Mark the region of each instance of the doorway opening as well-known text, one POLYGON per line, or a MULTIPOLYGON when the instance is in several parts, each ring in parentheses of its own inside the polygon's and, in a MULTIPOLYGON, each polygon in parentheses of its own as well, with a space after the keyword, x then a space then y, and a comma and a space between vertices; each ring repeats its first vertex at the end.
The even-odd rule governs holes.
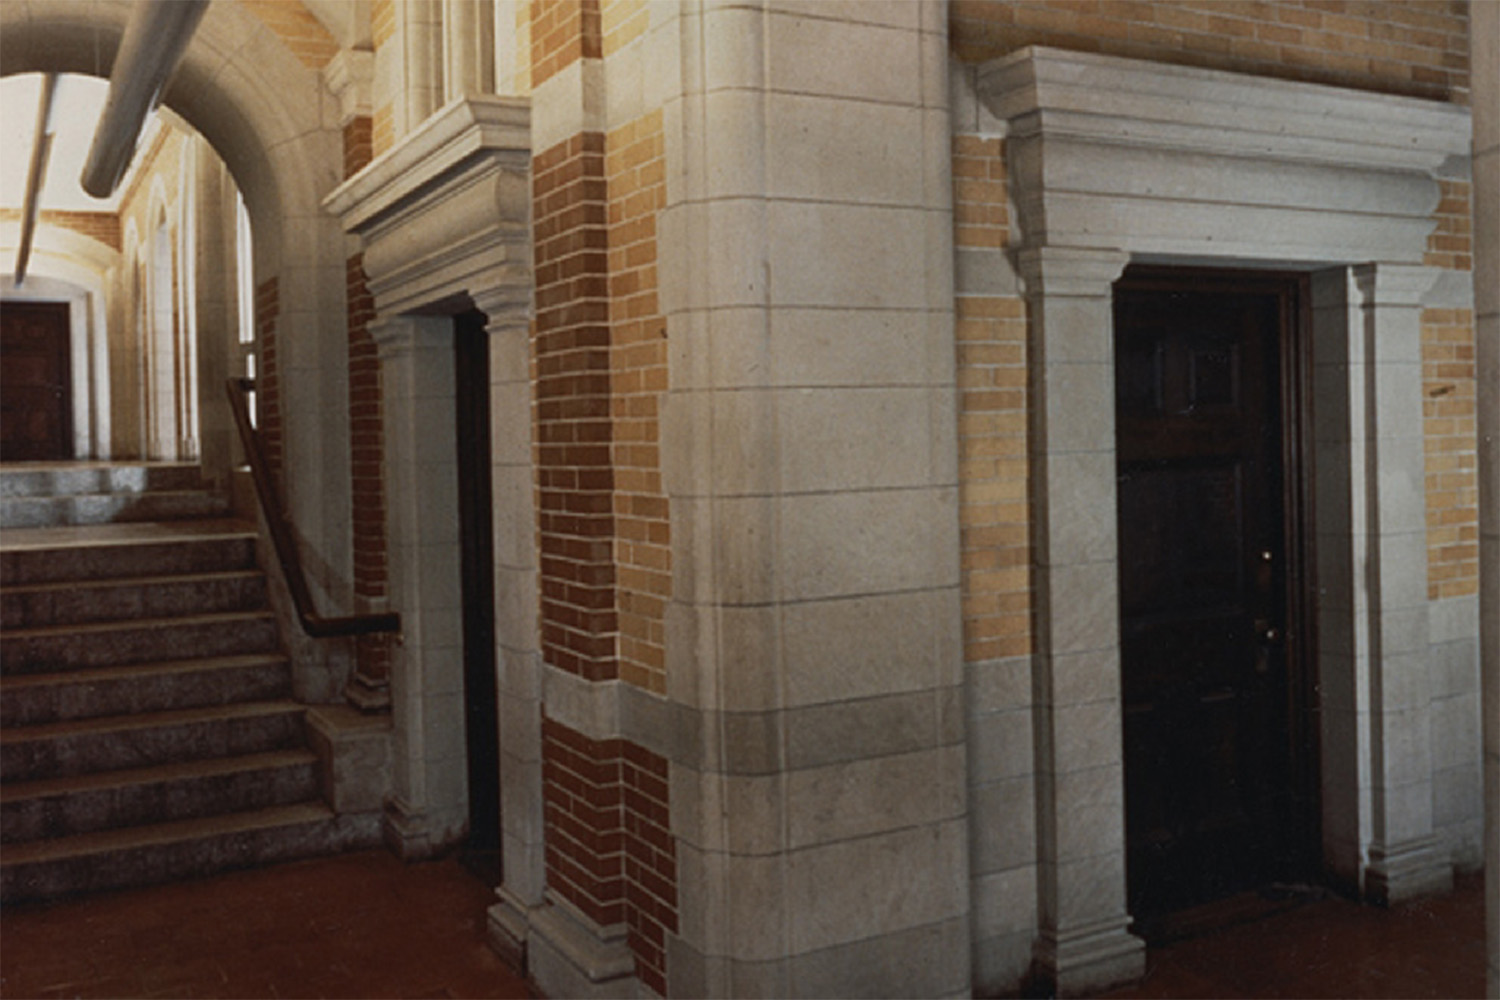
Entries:
POLYGON ((454 316, 454 344, 457 462, 461 567, 465 726, 468 796, 468 832, 461 853, 465 866, 494 886, 501 881, 499 794, 499 740, 494 603, 488 332, 484 313, 472 310, 454 316))
POLYGON ((1303 434, 1308 365, 1304 362, 1306 285, 1297 275, 1131 267, 1114 286, 1116 446, 1128 901, 1138 928, 1148 940, 1172 934, 1185 911, 1218 905, 1247 893, 1305 882, 1315 876, 1319 857, 1316 698, 1307 581, 1310 562, 1303 434))
POLYGON ((70 309, 67 303, 35 302, 6 302, 0 313, 0 461, 59 460, 73 457, 70 309))

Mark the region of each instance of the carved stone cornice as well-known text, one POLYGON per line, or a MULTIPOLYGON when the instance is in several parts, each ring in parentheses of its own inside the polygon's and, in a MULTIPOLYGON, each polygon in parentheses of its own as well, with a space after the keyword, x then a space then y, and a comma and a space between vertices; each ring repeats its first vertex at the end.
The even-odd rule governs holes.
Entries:
POLYGON ((530 286, 530 165, 529 106, 525 100, 476 95, 454 101, 330 194, 322 205, 338 217, 345 230, 362 238, 367 281, 379 313, 449 311, 457 296, 523 298, 530 286))
POLYGON ((1371 247, 1381 247, 1381 259, 1416 264, 1422 260, 1439 192, 1435 177, 1469 152, 1469 111, 1455 105, 1304 83, 1032 46, 983 65, 977 74, 981 101, 1007 123, 1007 156, 1023 245, 1122 249, 1136 258, 1355 263, 1370 259, 1371 247))

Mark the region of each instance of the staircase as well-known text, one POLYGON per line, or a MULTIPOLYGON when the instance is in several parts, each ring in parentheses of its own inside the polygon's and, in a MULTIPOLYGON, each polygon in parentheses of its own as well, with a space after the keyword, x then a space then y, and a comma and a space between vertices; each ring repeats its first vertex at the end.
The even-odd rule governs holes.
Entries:
POLYGON ((320 797, 317 757, 308 748, 304 707, 292 699, 291 674, 268 603, 266 577, 256 566, 254 526, 226 518, 225 502, 202 489, 195 465, 23 464, 0 466, 0 900, 10 902, 158 882, 368 845, 379 840, 368 816, 335 816, 320 797))

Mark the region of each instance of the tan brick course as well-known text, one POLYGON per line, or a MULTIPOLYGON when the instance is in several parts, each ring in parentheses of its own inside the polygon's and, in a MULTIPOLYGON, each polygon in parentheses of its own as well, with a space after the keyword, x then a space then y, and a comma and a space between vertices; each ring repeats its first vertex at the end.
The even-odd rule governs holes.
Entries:
POLYGON ((1464 103, 1468 103, 1467 4, 1464 0, 1273 0, 954 0, 950 7, 950 35, 953 51, 964 61, 977 62, 1034 44, 1108 54, 1464 103))

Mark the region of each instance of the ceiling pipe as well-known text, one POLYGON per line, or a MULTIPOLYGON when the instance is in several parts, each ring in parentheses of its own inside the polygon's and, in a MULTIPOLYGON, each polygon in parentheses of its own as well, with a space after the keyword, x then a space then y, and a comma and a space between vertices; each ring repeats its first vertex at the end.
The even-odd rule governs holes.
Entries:
POLYGON ((108 198, 123 179, 133 158, 142 127, 181 58, 208 5, 208 0, 137 0, 131 15, 112 68, 107 99, 80 182, 86 192, 97 198, 108 198))
POLYGON ((50 153, 52 138, 51 116, 57 81, 56 73, 43 74, 28 172, 20 241, 13 282, 17 287, 23 283, 29 262, 40 206, 40 199, 50 153))

